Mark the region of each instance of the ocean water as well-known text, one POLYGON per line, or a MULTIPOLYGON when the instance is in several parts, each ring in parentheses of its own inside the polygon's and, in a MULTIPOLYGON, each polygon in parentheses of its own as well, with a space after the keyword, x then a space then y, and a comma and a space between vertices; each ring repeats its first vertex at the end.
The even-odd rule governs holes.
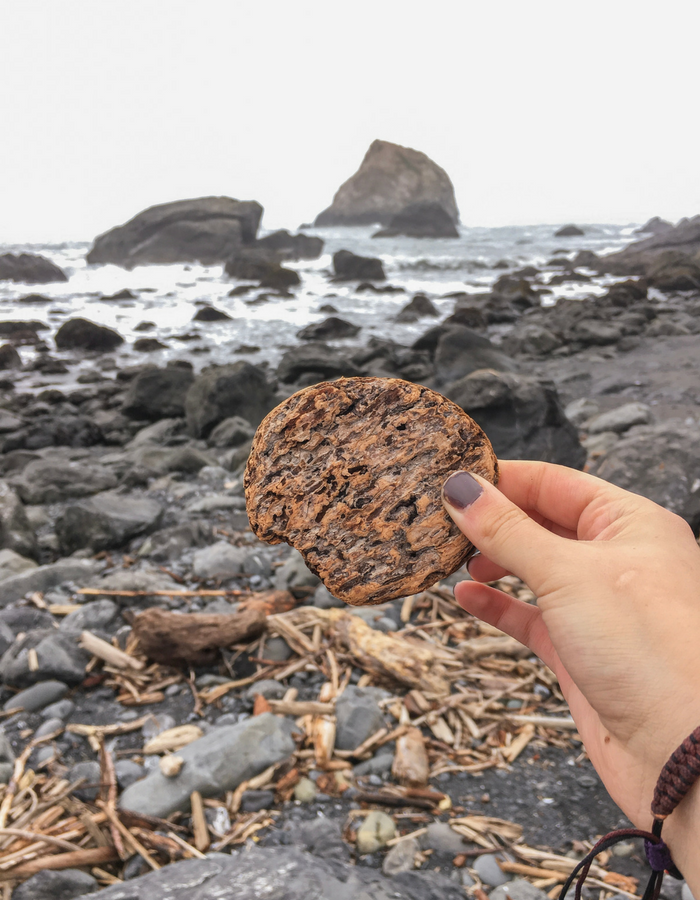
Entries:
MULTIPOLYGON (((289 299, 276 297, 261 288, 239 297, 226 296, 237 283, 224 275, 222 266, 176 265, 138 267, 129 271, 113 266, 88 266, 85 261, 90 242, 40 245, 0 245, 0 252, 37 252, 57 263, 70 278, 67 283, 32 286, 0 281, 0 320, 39 320, 51 327, 40 334, 53 349, 53 334, 67 318, 81 316, 117 330, 127 341, 113 356, 119 368, 148 361, 161 365, 174 358, 189 358, 198 370, 207 364, 240 360, 275 365, 286 348, 299 344, 296 334, 304 325, 324 319, 329 313, 318 312, 321 304, 332 303, 341 317, 363 327, 357 337, 333 343, 340 347, 362 346, 372 336, 389 338, 408 346, 436 320, 427 318, 413 324, 397 324, 394 317, 417 291, 429 296, 443 317, 452 311, 455 300, 445 296, 455 291, 482 292, 507 270, 492 267, 503 259, 517 269, 529 264, 541 267, 558 252, 565 251, 571 259, 582 248, 605 254, 622 248, 635 239, 635 225, 584 225, 584 237, 555 238, 556 225, 493 227, 462 227, 459 239, 371 239, 375 228, 308 229, 325 240, 324 254, 320 259, 286 264, 298 271, 303 282, 289 299), (403 288, 405 293, 386 294, 356 293, 354 284, 332 283, 332 253, 343 248, 382 259, 389 284, 403 288), (209 304, 230 314, 232 320, 210 323, 191 321, 201 304, 209 304), (147 354, 134 351, 133 340, 144 337, 157 337, 168 348, 147 354), (114 301, 102 299, 128 288, 137 299, 114 301), (33 293, 46 299, 30 303, 22 299, 33 293), (135 330, 143 322, 154 323, 149 331, 135 330), (235 351, 244 346, 260 348, 242 354, 235 351)), ((603 275, 586 284, 556 286, 544 302, 549 304, 562 296, 581 298, 603 292, 613 279, 603 275)), ((41 385, 69 386, 92 361, 84 359, 66 376, 42 376, 41 385)), ((30 363, 36 351, 31 347, 19 347, 23 360, 30 363)), ((562 270, 551 267, 543 281, 562 270)), ((27 374, 27 387, 37 379, 27 374)))

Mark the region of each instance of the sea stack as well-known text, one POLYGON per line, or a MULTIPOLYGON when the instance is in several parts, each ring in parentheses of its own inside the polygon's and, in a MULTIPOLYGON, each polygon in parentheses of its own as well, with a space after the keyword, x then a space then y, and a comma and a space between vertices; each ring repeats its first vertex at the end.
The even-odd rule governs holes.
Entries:
POLYGON ((330 206, 316 217, 315 226, 360 225, 374 224, 389 225, 393 217, 412 204, 423 203, 438 203, 455 224, 460 220, 452 182, 446 172, 422 152, 385 141, 375 140, 367 152, 358 171, 339 188, 330 206))

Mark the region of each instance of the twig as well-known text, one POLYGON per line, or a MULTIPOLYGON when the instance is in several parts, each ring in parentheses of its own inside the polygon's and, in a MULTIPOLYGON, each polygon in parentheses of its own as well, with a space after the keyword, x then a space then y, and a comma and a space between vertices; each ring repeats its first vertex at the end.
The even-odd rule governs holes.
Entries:
POLYGON ((118 669, 128 669, 141 670, 145 668, 145 662, 135 658, 112 645, 88 631, 82 631, 80 638, 80 646, 88 652, 118 669))

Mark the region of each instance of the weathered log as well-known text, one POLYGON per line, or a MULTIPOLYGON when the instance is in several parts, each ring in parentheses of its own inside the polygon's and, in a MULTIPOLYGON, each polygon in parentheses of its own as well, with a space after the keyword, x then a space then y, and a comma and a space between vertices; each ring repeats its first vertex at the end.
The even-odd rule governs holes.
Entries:
POLYGON ((140 650, 153 661, 167 665, 205 665, 213 662, 219 649, 250 640, 258 636, 265 629, 266 617, 262 609, 248 609, 228 614, 178 614, 159 608, 150 608, 136 615, 133 622, 133 631, 139 642, 140 650))

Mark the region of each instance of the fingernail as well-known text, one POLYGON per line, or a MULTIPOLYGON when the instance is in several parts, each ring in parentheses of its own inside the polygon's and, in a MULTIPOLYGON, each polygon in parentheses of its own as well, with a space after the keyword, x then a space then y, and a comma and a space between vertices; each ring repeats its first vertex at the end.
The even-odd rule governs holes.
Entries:
POLYGON ((475 502, 483 492, 483 488, 475 478, 465 471, 461 471, 453 474, 447 479, 443 486, 443 495, 446 502, 453 507, 462 510, 467 508, 475 502))

